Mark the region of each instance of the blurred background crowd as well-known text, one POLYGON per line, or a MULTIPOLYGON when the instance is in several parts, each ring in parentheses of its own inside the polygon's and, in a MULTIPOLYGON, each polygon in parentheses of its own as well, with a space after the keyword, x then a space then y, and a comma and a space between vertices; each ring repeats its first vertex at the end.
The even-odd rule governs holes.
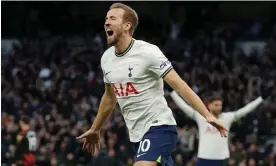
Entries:
MULTIPOLYGON (((82 144, 74 138, 88 129, 96 116, 99 102, 104 90, 100 60, 102 54, 107 47, 103 27, 105 14, 112 2, 2 2, 1 71, 1 165, 9 165, 16 149, 16 136, 19 130, 18 121, 22 115, 30 116, 32 129, 37 133, 39 146, 36 153, 38 166, 132 166, 134 161, 132 148, 129 142, 127 130, 118 106, 114 113, 105 125, 101 133, 101 151, 92 156, 82 151, 82 144)), ((128 2, 139 13, 140 23, 134 38, 147 41, 159 46, 172 63, 179 74, 203 100, 213 92, 220 93, 224 98, 224 112, 233 111, 245 105, 260 95, 262 86, 276 85, 276 28, 275 15, 276 5, 268 2, 249 2, 245 3, 225 2, 200 3, 186 2, 128 2)), ((251 114, 240 120, 233 125, 229 134, 231 155, 228 166, 276 166, 275 148, 276 136, 276 97, 275 93, 264 104, 251 114)), ((198 136, 196 124, 180 111, 167 95, 167 100, 177 120, 179 133, 179 143, 173 154, 176 166, 193 166, 196 160, 198 136)))

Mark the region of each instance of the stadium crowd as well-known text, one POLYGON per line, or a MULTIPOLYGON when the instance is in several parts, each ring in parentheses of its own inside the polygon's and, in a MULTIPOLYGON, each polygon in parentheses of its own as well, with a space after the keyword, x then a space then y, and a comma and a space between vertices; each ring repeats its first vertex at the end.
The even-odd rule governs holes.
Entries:
MULTIPOLYGON (((98 105, 104 89, 100 64, 101 56, 106 47, 104 34, 92 29, 81 34, 75 33, 71 35, 65 34, 54 34, 51 28, 41 28, 40 16, 33 12, 21 28, 25 27, 28 35, 23 37, 17 37, 18 43, 14 45, 12 55, 2 59, 1 74, 1 132, 2 136, 1 145, 2 164, 9 165, 16 148, 16 135, 19 129, 18 120, 22 115, 28 115, 31 120, 32 129, 36 131, 38 137, 37 166, 83 166, 87 165, 100 166, 133 166, 134 159, 131 145, 128 140, 128 132, 118 107, 105 125, 101 133, 101 151, 91 156, 81 150, 82 144, 76 140, 77 136, 87 130, 92 123, 97 113, 98 105)), ((214 92, 220 93, 224 99, 224 111, 235 111, 260 95, 262 88, 270 84, 276 85, 276 60, 275 56, 276 36, 276 24, 274 30, 265 27, 272 27, 274 24, 267 24, 257 21, 245 27, 238 22, 219 24, 208 19, 202 14, 200 29, 194 29, 191 22, 187 25, 184 17, 176 17, 184 11, 179 9, 169 22, 163 26, 164 32, 159 36, 146 33, 142 36, 143 28, 135 38, 142 39, 158 45, 174 65, 175 69, 200 97, 205 98, 209 96, 214 92), (266 41, 267 45, 264 50, 257 50, 251 49, 248 55, 241 49, 236 48, 235 42, 240 39, 251 39, 263 37, 267 37, 266 41), (266 36, 269 29, 270 36, 266 36)), ((268 140, 276 135, 276 96, 274 92, 272 97, 263 105, 251 114, 237 122, 233 125, 229 134, 231 157, 229 161, 229 166, 272 166, 276 165, 276 154, 273 150, 273 144, 267 144, 268 140)), ((196 163, 197 141, 198 137, 196 124, 185 116, 167 96, 168 104, 172 109, 178 124, 179 138, 179 144, 172 154, 177 166, 192 166, 196 163)), ((148 31, 155 31, 154 26, 148 27, 148 31)), ((57 17, 53 21, 61 19, 57 17)))

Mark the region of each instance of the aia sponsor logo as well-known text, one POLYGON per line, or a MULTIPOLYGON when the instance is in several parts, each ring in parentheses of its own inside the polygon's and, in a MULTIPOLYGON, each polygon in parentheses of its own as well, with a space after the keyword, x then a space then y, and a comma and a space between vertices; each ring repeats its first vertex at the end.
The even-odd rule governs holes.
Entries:
POLYGON ((206 131, 205 129, 205 133, 214 134, 219 133, 219 132, 215 127, 211 126, 207 126, 206 131))
POLYGON ((112 84, 111 85, 112 87, 116 96, 120 97, 129 96, 131 94, 139 94, 138 90, 135 87, 131 82, 127 82, 124 86, 122 83, 116 84, 118 85, 112 84))

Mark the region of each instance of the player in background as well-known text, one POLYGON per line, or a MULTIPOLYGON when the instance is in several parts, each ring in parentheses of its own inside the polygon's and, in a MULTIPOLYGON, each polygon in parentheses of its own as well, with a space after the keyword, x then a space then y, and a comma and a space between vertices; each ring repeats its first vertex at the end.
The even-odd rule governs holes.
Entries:
POLYGON ((20 127, 21 131, 20 132, 17 136, 17 144, 14 160, 15 161, 13 165, 20 166, 34 166, 35 164, 36 159, 35 154, 37 147, 37 139, 36 134, 35 132, 31 130, 30 121, 28 117, 23 115, 19 122, 20 127))
POLYGON ((135 166, 156 166, 160 164, 168 166, 174 165, 171 156, 171 150, 175 147, 178 139, 176 127, 176 122, 170 109, 164 97, 163 83, 163 79, 172 87, 176 90, 204 117, 201 121, 207 121, 215 127, 220 133, 222 137, 226 137, 226 130, 208 110, 200 99, 192 90, 179 76, 173 69, 172 65, 157 46, 140 40, 136 40, 132 37, 135 29, 138 24, 138 17, 135 11, 126 5, 119 3, 115 3, 110 8, 107 14, 104 26, 107 37, 107 42, 111 47, 105 51, 101 59, 101 66, 104 74, 103 78, 105 83, 105 91, 101 100, 98 113, 93 124, 89 130, 76 139, 86 139, 83 148, 93 155, 95 149, 100 149, 100 145, 99 141, 101 129, 108 118, 113 111, 117 102, 117 100, 129 131, 130 141, 132 142, 136 157, 135 166))
MULTIPOLYGON (((196 121, 199 131, 199 138, 198 161, 197 166, 224 166, 228 165, 227 161, 230 156, 228 145, 228 139, 219 137, 219 134, 215 128, 207 123, 201 115, 197 113, 196 109, 195 109, 190 106, 178 95, 176 91, 171 91, 170 95, 176 104, 187 116, 196 121)), ((223 113, 222 111, 223 105, 223 99, 218 96, 214 96, 210 98, 207 104, 208 109, 226 128, 229 131, 232 123, 236 121, 251 112, 255 110, 269 95, 265 94, 262 98, 261 96, 236 111, 223 113)))

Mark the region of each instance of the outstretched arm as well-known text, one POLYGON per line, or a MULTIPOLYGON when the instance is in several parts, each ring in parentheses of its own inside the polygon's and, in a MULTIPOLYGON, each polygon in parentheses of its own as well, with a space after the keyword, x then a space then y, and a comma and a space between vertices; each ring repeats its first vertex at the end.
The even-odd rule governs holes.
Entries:
POLYGON ((171 97, 178 107, 186 114, 187 114, 187 116, 195 120, 196 120, 196 110, 195 110, 190 106, 178 95, 176 91, 172 91, 170 94, 171 97))
POLYGON ((154 46, 145 47, 149 50, 145 51, 146 58, 148 58, 148 62, 147 60, 149 70, 165 80, 173 89, 180 93, 181 96, 196 110, 211 124, 218 129, 222 136, 226 136, 226 130, 221 124, 207 109, 201 100, 193 91, 179 76, 175 71, 172 66, 171 64, 158 47, 154 46))
POLYGON ((256 109, 263 101, 263 98, 262 97, 258 97, 258 98, 249 103, 245 106, 234 112, 234 121, 239 119, 244 116, 256 109))
POLYGON ((116 97, 112 88, 110 85, 105 85, 105 91, 100 103, 100 104, 97 116, 96 117, 92 126, 91 127, 92 130, 97 131, 101 130, 102 127, 110 115, 113 111, 116 105, 117 99, 116 101, 116 97))
POLYGON ((185 100, 188 103, 205 118, 209 116, 211 116, 211 114, 207 109, 200 98, 199 98, 187 84, 187 83, 183 81, 175 71, 175 70, 172 69, 164 78, 164 79, 176 92, 180 93, 180 94, 185 100))
POLYGON ((196 110, 211 124, 215 127, 217 128, 221 135, 222 136, 226 137, 226 131, 227 131, 223 125, 209 112, 205 106, 202 101, 193 91, 187 84, 187 83, 183 81, 180 77, 175 71, 176 70, 171 69, 163 78, 175 91, 179 92, 184 99, 196 110))
POLYGON ((85 139, 85 141, 83 145, 83 149, 86 149, 89 153, 94 154, 95 149, 100 149, 100 131, 102 127, 110 115, 113 111, 115 107, 116 103, 116 98, 113 90, 111 86, 109 85, 105 85, 105 92, 101 100, 98 113, 94 122, 90 129, 80 136, 76 138, 79 139, 85 139))

